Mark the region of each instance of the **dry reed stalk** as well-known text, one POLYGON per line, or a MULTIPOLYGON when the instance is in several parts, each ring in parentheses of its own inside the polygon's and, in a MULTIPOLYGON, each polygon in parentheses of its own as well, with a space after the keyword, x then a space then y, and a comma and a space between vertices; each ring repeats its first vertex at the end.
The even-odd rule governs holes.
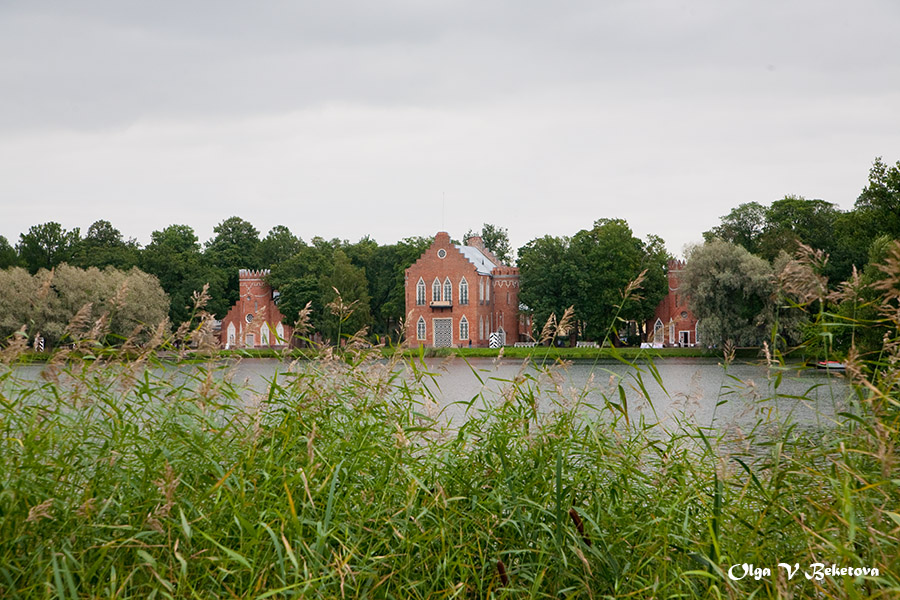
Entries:
POLYGON ((736 351, 735 345, 733 340, 730 339, 725 342, 723 349, 723 355, 724 361, 726 366, 730 365, 735 359, 736 351))
POLYGON ((50 510, 54 504, 54 499, 50 498, 39 504, 30 508, 28 516, 26 519, 26 523, 37 522, 43 519, 48 519, 53 520, 50 510))
POLYGON ((12 334, 11 339, 5 347, 0 348, 0 364, 9 364, 17 360, 21 355, 27 351, 28 345, 28 337, 26 331, 26 326, 22 325, 20 329, 12 334))
POLYGON ((180 477, 178 477, 168 461, 166 461, 164 470, 160 479, 153 481, 159 492, 163 497, 164 501, 156 506, 147 516, 147 523, 151 528, 159 533, 164 533, 164 529, 160 520, 168 518, 175 503, 175 492, 180 482, 180 477))
POLYGON ((219 341, 213 332, 214 320, 213 316, 204 311, 201 314, 201 319, 199 324, 189 336, 189 340, 193 346, 194 344, 199 352, 206 354, 210 354, 216 351, 219 347, 219 341))
POLYGON ((557 336, 565 337, 570 334, 574 320, 574 306, 569 306, 564 312, 563 316, 559 321, 556 330, 557 336))
POLYGON ((69 321, 64 331, 63 337, 68 336, 74 341, 80 341, 83 335, 92 319, 93 303, 89 302, 81 307, 69 321))
POLYGON ((539 340, 539 344, 542 345, 553 339, 556 328, 556 317, 555 313, 551 313, 544 325, 541 331, 541 334, 539 340))
POLYGON ((117 289, 116 293, 111 302, 111 307, 117 310, 121 309, 125 304, 127 300, 127 296, 129 291, 128 282, 126 279, 117 289))
POLYGON ((344 321, 351 316, 355 309, 355 305, 358 304, 359 300, 355 300, 349 303, 345 303, 340 292, 337 288, 332 286, 332 288, 336 295, 335 299, 328 303, 326 306, 335 316, 338 316, 341 321, 344 321))
POLYGON ((295 322, 293 328, 295 333, 305 334, 309 332, 311 328, 310 321, 312 312, 311 301, 308 301, 304 308, 299 311, 297 320, 295 322))
POLYGON ((787 262, 777 276, 777 281, 781 290, 786 296, 794 298, 801 305, 807 305, 817 300, 824 301, 828 295, 827 278, 820 274, 828 263, 828 256, 820 250, 815 250, 801 243, 793 258, 787 262))
POLYGON ((623 304, 627 299, 638 300, 644 299, 638 294, 634 293, 641 288, 648 269, 644 269, 635 279, 629 282, 623 291, 623 304))

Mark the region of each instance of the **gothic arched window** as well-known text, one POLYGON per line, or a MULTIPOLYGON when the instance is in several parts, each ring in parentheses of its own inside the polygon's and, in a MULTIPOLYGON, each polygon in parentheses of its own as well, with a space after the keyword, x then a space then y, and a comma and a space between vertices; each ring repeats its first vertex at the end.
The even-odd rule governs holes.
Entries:
POLYGON ((426 285, 423 279, 421 277, 417 283, 416 290, 416 304, 421 306, 426 304, 426 285))

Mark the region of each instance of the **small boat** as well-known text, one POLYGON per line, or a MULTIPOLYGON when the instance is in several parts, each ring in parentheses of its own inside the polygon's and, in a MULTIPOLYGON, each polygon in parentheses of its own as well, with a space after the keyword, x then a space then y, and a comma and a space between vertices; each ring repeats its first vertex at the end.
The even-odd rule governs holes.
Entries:
POLYGON ((846 369, 846 365, 844 363, 836 361, 819 361, 816 365, 817 368, 832 371, 843 371, 846 369))

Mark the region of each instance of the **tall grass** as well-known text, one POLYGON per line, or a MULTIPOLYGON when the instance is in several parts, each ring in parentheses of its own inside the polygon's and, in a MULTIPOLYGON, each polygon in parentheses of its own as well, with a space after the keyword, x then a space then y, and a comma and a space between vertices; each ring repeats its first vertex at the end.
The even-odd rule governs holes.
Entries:
MULTIPOLYGON (((523 368, 496 398, 459 399, 469 418, 457 427, 448 429, 432 391, 441 379, 420 358, 383 360, 379 351, 352 348, 341 357, 326 352, 300 366, 285 362, 283 375, 272 379, 264 393, 249 396, 228 378, 229 365, 210 362, 159 364, 148 351, 124 362, 60 355, 37 382, 22 380, 16 367, 0 370, 0 596, 7 598, 613 598, 900 598, 900 474, 897 462, 897 344, 891 338, 872 375, 850 361, 859 401, 830 428, 811 430, 786 425, 735 441, 731 434, 685 425, 673 432, 629 409, 618 389, 604 397, 593 418, 585 418, 586 390, 573 393, 554 383, 554 369, 523 368), (878 575, 805 577, 813 563, 878 570, 878 575), (731 580, 728 569, 744 563, 772 570, 770 575, 731 580), (790 580, 777 563, 801 566, 790 580)), ((654 368, 633 364, 637 389, 654 368)))

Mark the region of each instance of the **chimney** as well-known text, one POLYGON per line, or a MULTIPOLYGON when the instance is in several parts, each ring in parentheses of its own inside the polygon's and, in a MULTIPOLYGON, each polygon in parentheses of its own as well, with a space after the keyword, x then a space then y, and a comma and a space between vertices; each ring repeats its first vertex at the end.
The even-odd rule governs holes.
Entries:
POLYGON ((474 235, 466 238, 466 245, 474 247, 480 250, 484 250, 484 244, 481 236, 474 235))

